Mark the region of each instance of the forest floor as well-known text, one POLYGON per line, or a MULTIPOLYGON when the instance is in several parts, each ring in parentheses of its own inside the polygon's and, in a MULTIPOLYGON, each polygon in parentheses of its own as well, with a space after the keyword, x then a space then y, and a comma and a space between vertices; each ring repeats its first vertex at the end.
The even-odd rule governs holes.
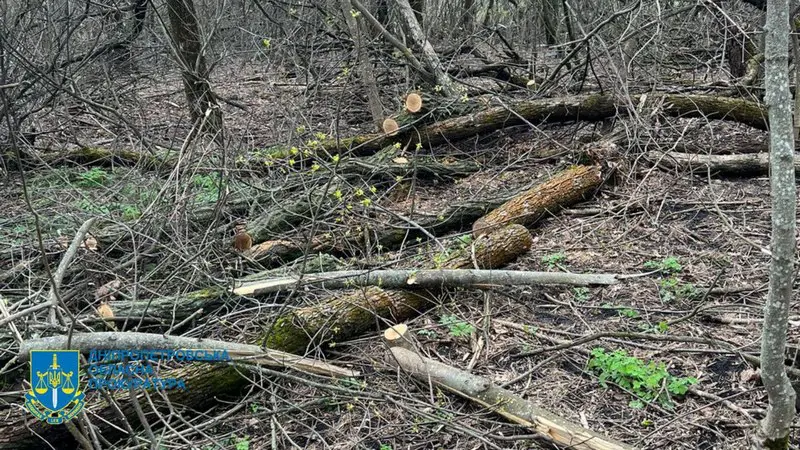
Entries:
MULTIPOLYGON (((702 337, 729 344, 731 348, 753 351, 759 349, 762 312, 767 293, 769 257, 751 244, 769 248, 770 224, 769 180, 765 178, 718 178, 663 171, 637 157, 639 142, 625 149, 630 160, 589 199, 544 219, 531 229, 535 241, 530 252, 506 268, 522 270, 630 274, 651 273, 605 288, 499 287, 486 291, 462 290, 439 300, 439 305, 408 323, 424 355, 464 370, 474 357, 474 372, 569 420, 640 448, 744 449, 768 403, 757 374, 737 353, 692 341, 702 337), (637 404, 635 397, 612 382, 604 387, 588 361, 601 346, 609 353, 622 348, 642 365, 607 362, 605 368, 614 374, 666 370, 673 378, 659 379, 650 391, 658 399, 637 404), (697 379, 686 395, 669 395, 668 383, 697 379), (608 332, 617 334, 554 350, 557 343, 608 332), (641 333, 672 340, 641 339, 641 333), (485 344, 476 356, 479 338, 485 344)), ((199 448, 280 448, 401 450, 405 449, 554 448, 523 429, 454 395, 413 380, 386 365, 387 352, 377 330, 358 339, 309 350, 309 354, 362 372, 363 377, 334 381, 319 379, 312 385, 297 377, 256 377, 252 390, 188 420, 197 424, 236 408, 199 434, 186 429, 185 437, 199 448)), ((412 187, 381 186, 380 206, 410 218, 439 214, 450 204, 465 200, 503 196, 543 180, 575 163, 581 137, 595 131, 595 124, 576 123, 536 128, 517 127, 419 152, 441 159, 480 162, 482 171, 457 180, 420 181, 412 187), (555 149, 556 157, 538 158, 543 148, 555 149)), ((228 133, 239 152, 300 139, 318 132, 346 137, 366 131, 369 119, 365 106, 346 84, 323 88, 312 98, 301 88, 270 80, 256 80, 258 73, 233 67, 218 69, 217 93, 248 106, 247 112, 225 104, 228 133)), ((81 167, 60 166, 28 173, 27 185, 46 239, 70 234, 87 216, 98 215, 134 225, 165 182, 162 175, 123 167, 94 171, 81 167)), ((150 137, 177 148, 187 128, 180 79, 159 77, 130 86, 130 110, 121 112, 150 137)), ((681 119, 664 124, 663 141, 647 143, 667 150, 677 141, 713 151, 736 142, 764 143, 766 134, 728 123, 681 119)), ((151 265, 153 276, 142 276, 140 295, 164 295, 207 282, 195 267, 224 278, 232 256, 223 250, 230 238, 230 227, 211 230, 214 248, 201 256, 197 265, 178 266, 180 285, 151 265)), ((0 240, 4 249, 32 244, 35 222, 22 195, 21 180, 13 171, 2 185, 0 240)), ((226 338, 248 343, 270 316, 220 310, 220 318, 196 325, 188 335, 226 338)), ((126 146, 112 131, 82 123, 66 112, 54 121, 73 124, 74 146, 126 146)), ((281 177, 265 172, 235 172, 229 188, 237 194, 278 187, 281 177)), ((381 253, 381 261, 408 268, 410 257, 432 257, 436 249, 431 243, 411 242, 400 251, 381 253)), ((115 264, 115 255, 102 249, 94 262, 98 285, 115 264)), ((177 251, 196 256, 192 243, 208 230, 190 230, 175 239, 177 251)), ((788 342, 800 344, 800 304, 794 303, 788 342)), ((39 145, 57 151, 64 144, 57 134, 45 136, 39 145)), ((316 302, 324 293, 296 296, 293 305, 316 302)), ((205 173, 198 172, 192 182, 202 195, 205 173)), ((292 238, 292 232, 274 238, 292 238)))

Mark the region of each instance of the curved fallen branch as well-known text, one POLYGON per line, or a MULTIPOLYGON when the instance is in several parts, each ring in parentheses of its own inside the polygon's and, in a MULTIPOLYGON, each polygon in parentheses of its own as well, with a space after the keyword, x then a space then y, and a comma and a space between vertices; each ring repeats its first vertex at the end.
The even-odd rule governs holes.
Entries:
POLYGON ((582 427, 539 407, 510 391, 495 385, 488 380, 453 367, 421 356, 415 352, 399 346, 390 347, 391 357, 390 362, 424 383, 433 383, 483 406, 513 422, 533 429, 543 437, 574 449, 587 450, 618 450, 634 448, 582 427))

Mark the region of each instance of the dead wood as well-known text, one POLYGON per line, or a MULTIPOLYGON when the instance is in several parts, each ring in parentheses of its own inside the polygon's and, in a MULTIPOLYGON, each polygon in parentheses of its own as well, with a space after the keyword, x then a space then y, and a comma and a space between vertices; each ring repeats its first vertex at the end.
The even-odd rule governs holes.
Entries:
MULTIPOLYGON (((693 172, 702 174, 721 175, 743 176, 748 175, 767 175, 769 171, 769 153, 763 153, 720 155, 709 155, 672 152, 649 152, 645 155, 649 161, 661 167, 671 170, 677 170, 683 172, 693 172)), ((795 172, 800 174, 800 161, 796 158, 794 164, 795 172)))
POLYGON ((27 362, 31 350, 50 350, 71 349, 78 350, 85 355, 89 355, 91 350, 154 350, 225 350, 233 361, 280 368, 291 368, 299 371, 329 376, 348 377, 359 376, 358 372, 343 368, 324 362, 272 349, 266 349, 253 345, 206 339, 200 339, 156 334, 129 332, 94 332, 92 333, 76 333, 68 337, 62 335, 24 341, 20 346, 17 358, 21 362, 27 362))
POLYGON ((258 296, 268 293, 289 290, 299 287, 314 286, 323 289, 335 289, 372 286, 379 286, 386 289, 419 289, 443 287, 484 288, 503 286, 562 284, 581 286, 596 285, 610 285, 618 282, 615 274, 582 274, 502 270, 452 269, 423 270, 405 269, 399 270, 350 271, 327 272, 300 276, 292 276, 245 283, 233 289, 234 294, 245 296, 258 296))
MULTIPOLYGON (((440 114, 441 121, 389 137, 382 134, 371 134, 336 140, 331 139, 321 142, 322 146, 327 152, 336 153, 349 151, 353 154, 370 154, 396 142, 420 143, 427 146, 432 146, 489 133, 496 130, 526 123, 558 123, 572 121, 597 121, 627 114, 630 105, 639 105, 643 99, 641 95, 636 95, 626 100, 607 95, 592 95, 528 100, 511 103, 505 106, 477 107, 477 112, 445 119, 446 111, 440 114)), ((647 95, 646 103, 654 105, 654 111, 673 117, 701 117, 710 120, 717 119, 737 122, 762 130, 767 130, 766 107, 761 104, 741 99, 708 95, 672 94, 647 95)))
POLYGON ((390 347, 391 355, 389 361, 410 375, 427 384, 431 382, 478 404, 500 415, 513 422, 533 430, 546 439, 575 449, 590 450, 613 450, 632 449, 632 447, 582 427, 546 410, 541 408, 508 390, 499 387, 488 380, 453 367, 421 356, 417 353, 400 346, 390 347))
MULTIPOLYGON (((384 327, 388 323, 398 323, 417 316, 434 305, 434 300, 442 289, 425 289, 414 291, 388 291, 378 287, 369 287, 362 290, 349 291, 318 304, 297 309, 277 319, 267 333, 263 343, 266 347, 280 349, 295 353, 304 351, 309 345, 348 339, 366 331, 384 327)), ((474 255, 460 255, 445 264, 445 268, 456 268, 471 267, 475 264, 482 268, 493 268, 507 264, 528 251, 532 243, 531 235, 523 226, 511 225, 487 236, 483 245, 475 246, 474 255)))
POLYGON ((473 226, 473 236, 478 237, 490 232, 503 224, 514 223, 530 226, 548 213, 554 213, 562 208, 578 202, 591 192, 598 188, 602 182, 601 172, 599 166, 576 166, 560 173, 539 185, 532 188, 520 194, 475 222, 473 226))

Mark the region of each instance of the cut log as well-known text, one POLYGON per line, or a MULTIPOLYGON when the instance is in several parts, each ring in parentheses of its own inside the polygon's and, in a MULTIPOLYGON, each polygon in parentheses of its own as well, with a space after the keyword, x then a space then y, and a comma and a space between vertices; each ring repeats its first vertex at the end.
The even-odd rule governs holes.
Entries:
POLYGON ((390 348, 391 355, 389 361, 414 377, 426 384, 431 382, 478 404, 500 415, 513 422, 533 430, 543 437, 553 442, 568 446, 569 449, 590 450, 632 450, 632 447, 582 427, 546 410, 539 407, 508 390, 498 387, 486 379, 433 360, 423 357, 416 353, 400 346, 390 348))
POLYGON ((382 124, 382 129, 385 134, 389 136, 395 136, 399 128, 397 121, 392 118, 386 118, 382 124))
MULTIPOLYGON (((441 289, 410 291, 387 291, 378 287, 369 287, 365 289, 347 292, 315 305, 297 309, 277 319, 263 340, 263 346, 300 354, 310 345, 348 339, 366 331, 384 327, 388 324, 398 323, 417 316, 434 305, 434 301, 441 289)), ((532 240, 530 234, 524 227, 511 225, 487 236, 485 245, 474 247, 474 260, 482 267, 499 267, 512 261, 529 250, 532 240)), ((464 256, 448 262, 445 268, 459 268, 474 264, 471 258, 464 256)))
POLYGON ((546 214, 555 212, 565 207, 581 201, 585 196, 599 187, 602 181, 600 168, 596 166, 575 166, 556 175, 539 185, 520 194, 475 222, 473 226, 473 236, 478 237, 494 230, 498 227, 508 223, 515 223, 530 226, 546 214))
MULTIPOLYGON (((402 137, 412 144, 419 142, 427 147, 490 133, 495 130, 527 123, 556 123, 572 121, 597 121, 628 114, 629 105, 639 105, 643 97, 638 95, 625 99, 618 99, 613 96, 595 94, 593 95, 527 100, 511 103, 506 106, 483 108, 478 112, 446 119, 440 117, 440 121, 417 129, 412 133, 403 133, 402 137)), ((767 130, 767 114, 765 105, 741 99, 707 95, 665 94, 647 96, 648 104, 663 105, 655 111, 671 117, 699 117, 711 120, 717 119, 741 123, 760 130, 767 130)), ((382 134, 371 134, 342 139, 330 139, 322 142, 320 146, 330 153, 349 151, 353 154, 371 154, 397 141, 398 137, 387 137, 382 134)))
POLYGON ((393 347, 401 347, 413 352, 415 345, 412 335, 408 331, 408 326, 405 324, 397 324, 385 330, 383 336, 384 340, 390 348, 393 347))
MULTIPOLYGON (((600 285, 611 285, 619 282, 615 274, 584 274, 503 270, 452 269, 426 270, 406 269, 404 270, 342 271, 284 277, 244 283, 232 290, 234 294, 242 296, 256 296, 310 286, 315 286, 319 289, 336 289, 357 287, 378 286, 388 289, 422 289, 444 287, 481 288, 500 286, 512 286, 562 284, 579 286, 600 285)), ((524 246, 530 248, 530 243, 520 243, 524 246)))
POLYGON ((413 114, 418 113, 422 110, 423 106, 423 100, 421 96, 417 93, 409 93, 405 99, 405 110, 409 113, 413 114))

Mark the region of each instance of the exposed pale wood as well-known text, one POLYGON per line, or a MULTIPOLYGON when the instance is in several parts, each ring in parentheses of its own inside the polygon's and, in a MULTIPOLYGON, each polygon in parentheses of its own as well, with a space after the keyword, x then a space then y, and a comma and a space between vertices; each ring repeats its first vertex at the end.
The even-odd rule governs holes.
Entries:
POLYGON ((398 324, 386 329, 383 334, 384 340, 389 347, 399 346, 412 351, 414 350, 414 343, 411 336, 408 332, 408 326, 405 324, 398 324))
POLYGON ((392 136, 396 135, 399 128, 397 121, 391 118, 387 118, 383 121, 382 128, 383 132, 388 135, 392 136))
POLYGON ((405 103, 405 108, 407 112, 412 113, 416 113, 420 112, 423 106, 423 99, 419 94, 415 93, 411 93, 406 96, 405 103))
POLYGON ((497 386, 486 379, 422 356, 405 348, 396 346, 390 348, 391 356, 388 360, 403 369, 402 370, 427 384, 431 382, 474 402, 481 405, 513 422, 532 429, 544 438, 573 449, 584 450, 626 450, 632 447, 580 426, 537 406, 512 392, 497 386))
POLYGON ((331 289, 373 286, 378 286, 388 289, 398 288, 403 289, 423 289, 441 287, 483 288, 497 286, 512 286, 561 284, 581 286, 598 285, 610 285, 618 282, 615 274, 580 274, 568 273, 501 270, 453 269, 422 270, 406 269, 400 270, 348 271, 341 271, 275 278, 261 281, 253 281, 242 284, 231 291, 236 295, 245 296, 256 296, 313 285, 323 289, 331 289))

